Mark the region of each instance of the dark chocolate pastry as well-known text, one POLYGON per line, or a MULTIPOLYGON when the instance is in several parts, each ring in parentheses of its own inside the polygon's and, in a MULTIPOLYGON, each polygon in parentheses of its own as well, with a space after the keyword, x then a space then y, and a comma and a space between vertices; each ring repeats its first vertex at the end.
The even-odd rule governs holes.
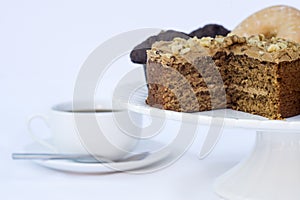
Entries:
POLYGON ((199 38, 206 37, 213 37, 213 38, 217 35, 226 36, 230 31, 226 29, 226 28, 221 25, 215 24, 208 24, 203 27, 195 30, 190 33, 189 35, 190 37, 194 37, 195 36, 199 38))
POLYGON ((185 33, 172 30, 168 30, 163 32, 162 32, 157 35, 149 37, 149 38, 140 44, 138 45, 132 50, 130 54, 130 58, 133 63, 144 64, 146 64, 147 60, 146 50, 152 49, 151 48, 152 44, 156 42, 157 41, 170 41, 174 39, 176 37, 178 37, 186 39, 191 38, 185 33))

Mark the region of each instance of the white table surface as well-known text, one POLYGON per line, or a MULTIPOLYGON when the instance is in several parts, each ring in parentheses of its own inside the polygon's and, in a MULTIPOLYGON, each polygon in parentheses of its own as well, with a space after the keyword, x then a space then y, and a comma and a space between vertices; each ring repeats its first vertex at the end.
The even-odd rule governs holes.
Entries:
MULTIPOLYGON (((213 184, 215 179, 239 162, 248 155, 254 143, 255 132, 241 129, 225 129, 223 136, 213 153, 204 160, 199 160, 198 156, 205 134, 199 134, 194 143, 184 156, 171 166, 153 173, 137 175, 122 173, 103 175, 91 175, 64 173, 47 169, 28 161, 13 161, 10 153, 22 151, 23 146, 31 143, 26 126, 26 120, 32 114, 46 112, 51 105, 59 102, 71 100, 75 79, 82 63, 93 49, 112 36, 127 31, 146 27, 167 29, 171 28, 188 32, 211 22, 220 23, 231 29, 247 16, 255 11, 270 5, 281 4, 287 4, 300 8, 300 3, 296 1, 253 1, 249 2, 235 1, 218 1, 214 0, 207 2, 187 1, 181 2, 167 1, 163 2, 156 0, 151 2, 133 1, 68 1, 1 1, 0 12, 0 64, 1 68, 0 77, 1 105, 0 126, 0 199, 7 199, 110 199, 128 199, 132 200, 145 199, 167 200, 196 199, 215 200, 219 199, 213 192, 213 184)), ((100 99, 109 99, 112 93, 114 85, 123 74, 135 67, 140 67, 129 62, 127 57, 121 62, 126 63, 117 75, 108 74, 106 79, 112 86, 108 88, 105 94, 97 94, 100 99)), ((172 126, 167 130, 172 132, 172 126)))

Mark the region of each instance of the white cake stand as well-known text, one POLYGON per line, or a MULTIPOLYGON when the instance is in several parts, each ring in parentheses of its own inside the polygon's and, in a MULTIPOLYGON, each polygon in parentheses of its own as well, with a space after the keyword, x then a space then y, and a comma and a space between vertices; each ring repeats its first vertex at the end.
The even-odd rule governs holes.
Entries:
POLYGON ((214 186, 216 193, 221 197, 227 200, 300 200, 300 115, 284 120, 269 120, 265 118, 228 109, 215 111, 192 113, 181 113, 170 111, 165 111, 153 108, 145 104, 145 99, 147 95, 147 87, 142 87, 137 89, 133 86, 126 86, 121 89, 122 93, 117 99, 127 100, 129 109, 146 115, 155 110, 155 115, 175 120, 185 120, 182 122, 191 123, 193 118, 197 118, 198 123, 210 125, 213 119, 222 118, 222 123, 224 127, 237 128, 242 128, 255 130, 257 135, 256 144, 250 156, 232 169, 217 179, 214 186))

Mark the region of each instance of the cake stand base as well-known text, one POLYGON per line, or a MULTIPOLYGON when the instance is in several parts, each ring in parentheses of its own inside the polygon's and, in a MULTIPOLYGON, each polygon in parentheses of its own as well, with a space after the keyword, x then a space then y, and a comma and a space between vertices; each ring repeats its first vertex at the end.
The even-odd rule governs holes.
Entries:
POLYGON ((225 174, 217 179, 215 186, 216 193, 221 197, 227 200, 300 200, 300 133, 294 132, 257 132, 257 136, 255 148, 250 156, 225 174))

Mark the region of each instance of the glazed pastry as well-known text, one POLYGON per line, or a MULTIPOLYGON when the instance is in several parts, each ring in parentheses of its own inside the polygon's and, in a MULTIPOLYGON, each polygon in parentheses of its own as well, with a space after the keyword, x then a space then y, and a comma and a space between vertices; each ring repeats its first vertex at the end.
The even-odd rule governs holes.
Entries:
POLYGON ((230 34, 248 37, 252 35, 263 34, 268 38, 274 37, 283 38, 300 43, 300 12, 297 8, 281 5, 279 6, 275 6, 266 8, 253 14, 240 23, 230 34))

